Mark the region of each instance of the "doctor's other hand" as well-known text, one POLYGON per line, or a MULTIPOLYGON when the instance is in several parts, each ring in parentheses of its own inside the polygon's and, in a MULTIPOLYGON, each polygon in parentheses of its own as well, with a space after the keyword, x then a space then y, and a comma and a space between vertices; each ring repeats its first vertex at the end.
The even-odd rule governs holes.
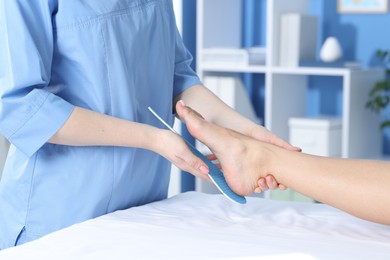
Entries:
POLYGON ((208 175, 209 169, 207 165, 198 157, 193 154, 183 139, 178 135, 168 130, 160 129, 161 132, 159 138, 160 141, 154 145, 155 147, 153 150, 168 160, 181 170, 188 172, 194 175, 203 179, 211 181, 208 175))
MULTIPOLYGON (((284 190, 288 188, 283 185, 278 183, 274 177, 273 175, 268 175, 265 177, 260 177, 258 180, 258 185, 253 192, 258 193, 269 190, 269 189, 273 190, 277 189, 284 190)), ((218 158, 214 155, 216 154, 210 154, 206 156, 210 161, 218 161, 218 158)), ((213 164, 222 171, 221 163, 217 162, 213 164)), ((197 111, 191 110, 195 112, 197 111)), ((200 113, 199 116, 201 116, 200 113)))
POLYGON ((257 140, 275 145, 285 149, 301 152, 301 148, 293 146, 287 142, 277 136, 271 132, 261 125, 256 124, 248 129, 246 133, 242 133, 257 140))
POLYGON ((250 195, 258 186, 258 182, 262 177, 267 183, 267 178, 276 184, 276 180, 271 176, 271 172, 267 167, 268 151, 265 151, 270 144, 264 146, 264 149, 259 149, 259 144, 264 143, 229 129, 224 128, 208 122, 198 115, 198 113, 186 106, 181 102, 177 102, 176 111, 180 117, 186 124, 187 128, 192 135, 210 148, 213 153, 218 159, 227 182, 233 191, 240 195, 250 195))

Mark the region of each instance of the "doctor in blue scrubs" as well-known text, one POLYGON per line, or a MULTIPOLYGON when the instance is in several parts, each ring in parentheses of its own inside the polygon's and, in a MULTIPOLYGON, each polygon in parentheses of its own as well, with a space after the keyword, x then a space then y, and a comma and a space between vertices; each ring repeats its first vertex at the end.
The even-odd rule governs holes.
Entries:
POLYGON ((12 144, 9 153, 0 185, 0 249, 24 243, 73 224, 111 212, 159 200, 166 198, 171 163, 197 176, 207 178, 208 168, 201 160, 193 155, 180 137, 162 128, 161 123, 146 109, 150 105, 171 125, 174 119, 173 108, 177 100, 181 99, 187 104, 203 114, 207 120, 258 139, 267 141, 289 149, 295 149, 260 126, 243 117, 227 106, 203 86, 190 66, 192 58, 183 44, 176 27, 171 0, 97 0, 91 1, 69 0, 0 0, 0 130, 12 144))

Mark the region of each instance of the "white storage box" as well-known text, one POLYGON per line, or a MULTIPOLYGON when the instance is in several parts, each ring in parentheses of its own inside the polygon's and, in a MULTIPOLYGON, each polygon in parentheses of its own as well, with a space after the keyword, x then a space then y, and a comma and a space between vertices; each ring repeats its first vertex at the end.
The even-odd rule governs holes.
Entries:
POLYGON ((266 63, 266 48, 261 46, 253 46, 255 47, 248 48, 249 60, 249 65, 265 65, 266 63))
POLYGON ((341 118, 335 117, 321 117, 317 118, 289 118, 289 142, 293 145, 302 148, 303 152, 305 153, 322 156, 341 157, 341 146, 342 124, 341 118))
POLYGON ((222 65, 231 64, 244 66, 251 65, 265 65, 266 59, 266 48, 259 46, 255 47, 247 48, 206 48, 202 50, 201 55, 201 62, 208 64, 218 64, 222 65))
POLYGON ((226 64, 245 65, 249 64, 249 55, 247 50, 246 49, 234 48, 208 48, 202 50, 201 58, 202 62, 206 63, 217 64, 226 64))
POLYGON ((281 15, 280 26, 280 49, 279 64, 282 66, 299 66, 299 62, 303 60, 306 61, 314 61, 316 58, 317 38, 318 24, 318 17, 309 15, 304 15, 297 13, 287 13, 281 15))

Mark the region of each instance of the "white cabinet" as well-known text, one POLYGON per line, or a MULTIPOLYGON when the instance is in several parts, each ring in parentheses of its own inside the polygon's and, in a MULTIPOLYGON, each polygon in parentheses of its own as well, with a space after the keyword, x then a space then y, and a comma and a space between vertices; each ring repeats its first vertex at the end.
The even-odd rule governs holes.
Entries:
POLYGON ((1 179, 4 165, 8 152, 9 148, 9 144, 8 140, 1 135, 0 136, 0 181, 1 179))
POLYGON ((342 126, 341 119, 337 117, 317 117, 313 118, 290 118, 288 123, 289 125, 289 143, 302 149, 306 153, 320 156, 335 157, 341 157, 341 138, 342 126))
POLYGON ((288 68, 272 67, 269 72, 266 79, 265 118, 265 126, 283 139, 288 140, 288 119, 292 117, 301 117, 305 116, 305 107, 307 87, 307 77, 311 75, 319 75, 337 77, 342 77, 343 81, 342 114, 342 139, 341 156, 345 158, 381 158, 382 141, 381 141, 382 135, 378 126, 380 121, 379 115, 372 114, 365 106, 369 91, 372 85, 383 77, 383 71, 379 69, 361 70, 352 70, 344 68, 288 68))
MULTIPOLYGON (((289 140, 289 133, 288 120, 292 117, 305 117, 308 83, 308 76, 319 76, 340 77, 342 81, 342 108, 341 157, 350 158, 380 158, 382 146, 381 141, 382 137, 379 127, 380 118, 365 108, 369 90, 374 83, 384 77, 384 72, 380 69, 360 69, 313 67, 285 67, 279 66, 279 47, 281 15, 292 12, 302 14, 309 14, 309 0, 266 0, 266 46, 263 46, 266 54, 266 60, 264 65, 253 65, 234 62, 219 63, 201 60, 205 52, 209 54, 210 48, 240 48, 241 37, 242 13, 242 0, 198 0, 197 7, 197 71, 202 79, 209 75, 232 73, 252 73, 265 75, 265 96, 264 119, 265 127, 283 139, 289 140)), ((202 191, 202 181, 197 181, 197 189, 202 191)))

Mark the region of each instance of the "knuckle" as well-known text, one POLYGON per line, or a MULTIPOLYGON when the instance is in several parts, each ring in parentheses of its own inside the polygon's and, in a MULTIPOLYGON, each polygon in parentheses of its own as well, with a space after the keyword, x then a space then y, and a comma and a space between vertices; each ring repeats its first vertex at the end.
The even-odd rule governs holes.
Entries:
POLYGON ((189 163, 190 167, 197 170, 199 168, 200 164, 199 159, 192 157, 188 163, 189 163))

